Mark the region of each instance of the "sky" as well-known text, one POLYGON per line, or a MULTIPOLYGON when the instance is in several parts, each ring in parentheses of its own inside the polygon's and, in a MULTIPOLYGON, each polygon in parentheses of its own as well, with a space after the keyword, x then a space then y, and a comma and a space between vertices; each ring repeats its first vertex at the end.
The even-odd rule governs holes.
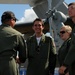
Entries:
MULTIPOLYGON (((19 21, 17 22, 22 22, 27 21, 25 22, 33 21, 37 16, 31 7, 27 4, 0 4, 0 18, 1 16, 4 11, 5 11, 9 10, 13 12, 15 13, 13 14, 15 14, 19 21), (31 15, 33 15, 33 19, 32 16, 31 15)), ((69 4, 70 3, 75 1, 75 0, 65 0, 65 2, 69 4)), ((1 23, 1 17, 0 19, 0 25, 1 23)))

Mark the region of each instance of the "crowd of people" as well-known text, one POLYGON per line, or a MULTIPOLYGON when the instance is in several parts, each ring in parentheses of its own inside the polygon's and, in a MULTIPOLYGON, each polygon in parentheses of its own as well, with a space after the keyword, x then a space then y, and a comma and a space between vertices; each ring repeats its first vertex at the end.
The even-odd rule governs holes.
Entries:
MULTIPOLYGON (((43 22, 42 19, 38 18, 35 19, 33 23, 32 29, 34 30, 34 34, 33 35, 28 37, 25 43, 25 39, 23 35, 18 31, 14 29, 15 24, 17 20, 17 18, 16 18, 14 13, 10 11, 6 11, 2 14, 1 19, 2 24, 0 26, 0 75, 19 75, 19 71, 17 67, 17 64, 15 63, 24 63, 28 58, 28 63, 27 68, 26 75, 54 75, 54 73, 56 65, 57 58, 58 56, 59 68, 59 72, 58 70, 59 75, 75 75, 75 57, 74 59, 75 53, 74 55, 75 51, 75 26, 73 29, 71 26, 67 25, 62 26, 59 33, 60 34, 60 38, 64 41, 62 45, 61 46, 58 51, 58 55, 57 56, 55 43, 53 39, 54 38, 45 35, 43 31, 45 27, 43 22), (19 52, 19 59, 16 59, 17 51, 19 52)), ((71 18, 74 23, 75 23, 75 2, 68 4, 68 14, 70 18, 71 18)))

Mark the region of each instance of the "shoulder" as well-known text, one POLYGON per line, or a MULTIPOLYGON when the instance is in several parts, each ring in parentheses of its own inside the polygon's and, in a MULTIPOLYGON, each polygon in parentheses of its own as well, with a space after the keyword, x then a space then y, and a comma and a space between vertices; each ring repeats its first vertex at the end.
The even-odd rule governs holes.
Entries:
POLYGON ((12 28, 12 31, 16 33, 16 34, 20 34, 22 33, 16 30, 17 29, 12 28))
POLYGON ((46 36, 45 34, 46 39, 49 40, 55 40, 50 36, 46 36))
POLYGON ((56 47, 55 44, 54 39, 52 37, 48 36, 46 36, 46 41, 50 42, 51 45, 55 47, 56 47))
POLYGON ((8 25, 4 25, 2 24, 1 26, 1 30, 2 28, 4 32, 10 35, 22 35, 20 32, 8 25))
POLYGON ((23 36, 22 33, 13 28, 12 27, 10 33, 13 35, 23 36))
POLYGON ((34 38, 33 34, 32 36, 28 37, 26 41, 29 42, 33 40, 34 38))

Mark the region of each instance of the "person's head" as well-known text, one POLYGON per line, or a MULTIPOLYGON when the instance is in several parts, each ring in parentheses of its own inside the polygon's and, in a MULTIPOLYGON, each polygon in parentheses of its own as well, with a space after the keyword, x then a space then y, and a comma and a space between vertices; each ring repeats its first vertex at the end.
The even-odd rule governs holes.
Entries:
POLYGON ((38 18, 36 18, 33 23, 33 26, 32 27, 35 32, 35 34, 42 34, 44 27, 44 23, 42 19, 38 18))
POLYGON ((72 29, 69 25, 65 25, 61 27, 60 32, 60 38, 65 41, 66 40, 70 37, 72 30, 72 29))
POLYGON ((75 19, 75 2, 73 2, 69 4, 68 7, 68 14, 72 19, 74 17, 75 19))
POLYGON ((15 23, 17 19, 15 16, 15 14, 11 11, 6 11, 2 14, 1 18, 1 22, 5 24, 8 24, 12 27, 14 27, 15 23))

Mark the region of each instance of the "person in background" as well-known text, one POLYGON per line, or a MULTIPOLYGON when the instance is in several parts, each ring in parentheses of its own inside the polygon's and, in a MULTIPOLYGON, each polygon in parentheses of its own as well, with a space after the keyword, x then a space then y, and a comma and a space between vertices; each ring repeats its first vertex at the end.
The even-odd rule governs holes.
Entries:
POLYGON ((16 59, 17 50, 19 53, 19 58, 20 62, 23 62, 21 63, 25 62, 26 56, 25 57, 26 53, 26 43, 24 42, 24 38, 21 33, 16 30, 13 28, 15 25, 16 20, 17 20, 14 13, 11 11, 6 11, 2 14, 1 19, 2 24, 0 26, 0 75, 19 75, 17 68, 16 59))
MULTIPOLYGON (((71 37, 72 28, 68 25, 65 25, 61 27, 60 32, 60 38, 64 41, 61 47, 59 48, 58 53, 58 59, 60 67, 61 67, 66 57, 69 50, 70 45, 71 37)), ((62 75, 66 75, 64 74, 59 74, 62 75)))
POLYGON ((71 36, 71 42, 69 50, 65 59, 62 66, 60 67, 59 72, 59 73, 63 74, 62 73, 64 74, 66 70, 67 72, 67 69, 70 65, 71 67, 69 75, 75 75, 75 2, 73 2, 69 4, 68 7, 68 12, 69 16, 72 20, 74 23, 74 25, 71 36))
POLYGON ((43 34, 44 26, 44 21, 43 23, 42 19, 38 18, 36 18, 33 23, 32 29, 34 30, 34 34, 31 36, 26 40, 27 44, 27 48, 28 56, 27 54, 28 60, 27 72, 26 75, 54 75, 54 71, 56 64, 56 49, 54 41, 52 40, 53 39, 47 36, 45 36, 44 32, 43 34))

